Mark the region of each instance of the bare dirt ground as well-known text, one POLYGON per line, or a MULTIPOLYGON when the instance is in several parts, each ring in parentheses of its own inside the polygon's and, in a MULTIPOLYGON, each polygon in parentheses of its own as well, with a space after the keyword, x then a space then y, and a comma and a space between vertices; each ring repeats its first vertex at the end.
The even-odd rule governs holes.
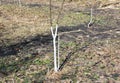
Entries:
MULTIPOLYGON (((13 5, 2 5, 0 8, 0 46, 0 79, 1 83, 10 83, 14 81, 14 83, 69 83, 73 82, 84 83, 120 83, 120 9, 113 9, 109 8, 105 9, 94 9, 93 17, 93 21, 92 25, 88 28, 87 25, 89 21, 90 14, 89 9, 83 10, 87 8, 78 8, 69 6, 74 3, 70 3, 70 5, 67 3, 61 17, 59 30, 60 38, 60 58, 61 66, 60 69, 62 70, 57 73, 53 73, 53 55, 52 38, 49 27, 48 22, 48 17, 49 11, 48 7, 48 3, 41 2, 46 5, 34 4, 22 7, 20 12, 16 7, 14 13, 9 10, 15 9, 13 5), (36 17, 38 18, 35 20, 30 20, 36 17), (22 11, 26 9, 29 11, 22 11), (42 20, 44 24, 42 26, 42 20), (45 30, 42 28, 45 27, 45 30), (30 11, 36 12, 34 13, 30 11), (11 17, 12 14, 12 19, 11 17), (76 31, 78 32, 73 32, 76 31)), ((56 11, 59 7, 55 4, 53 6, 53 10, 56 11)), ((56 14, 56 12, 52 13, 56 14)))

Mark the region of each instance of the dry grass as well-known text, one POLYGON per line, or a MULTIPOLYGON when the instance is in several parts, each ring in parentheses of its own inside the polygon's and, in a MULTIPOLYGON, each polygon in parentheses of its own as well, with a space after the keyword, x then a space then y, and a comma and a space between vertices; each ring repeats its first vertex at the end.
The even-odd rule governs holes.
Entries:
MULTIPOLYGON (((30 36, 34 36, 40 34, 44 34, 44 32, 48 32, 50 31, 49 16, 49 5, 48 7, 44 7, 44 6, 40 8, 34 7, 26 7, 28 6, 17 7, 17 5, 13 5, 7 4, 9 5, 1 5, 0 8, 1 14, 0 21, 0 25, 1 23, 0 27, 2 31, 0 39, 4 41, 1 42, 4 42, 6 45, 8 42, 8 46, 10 44, 19 42, 21 40, 26 38, 30 36), (15 41, 12 41, 13 40, 15 41)), ((62 17, 59 20, 60 26, 63 25, 61 26, 66 26, 77 25, 81 23, 87 22, 89 19, 88 20, 89 15, 85 15, 82 13, 76 13, 67 11, 63 11, 62 13, 62 17), (87 19, 84 19, 85 18, 87 19)), ((54 8, 53 7, 52 13, 53 11, 53 25, 55 25, 57 18, 58 13, 58 9, 54 8)))
POLYGON ((23 37, 23 39, 27 37, 36 35, 37 34, 41 34, 47 31, 49 31, 49 24, 48 19, 49 21, 48 16, 48 15, 49 14, 45 13, 46 12, 42 10, 37 8, 33 8, 23 7, 20 8, 15 5, 3 5, 0 7, 1 13, 1 17, 0 21, 1 25, 1 29, 5 31, 5 35, 4 33, 2 37, 1 38, 1 39, 5 39, 4 38, 9 40, 20 39, 18 38, 22 39, 23 37))

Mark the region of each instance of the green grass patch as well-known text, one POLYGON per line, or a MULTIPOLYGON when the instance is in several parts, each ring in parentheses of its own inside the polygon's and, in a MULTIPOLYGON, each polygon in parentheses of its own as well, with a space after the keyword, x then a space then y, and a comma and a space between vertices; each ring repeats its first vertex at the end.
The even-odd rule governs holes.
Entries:
POLYGON ((33 59, 33 64, 38 65, 43 65, 50 64, 50 60, 46 59, 48 60, 42 60, 38 58, 37 57, 34 61, 33 59))
POLYGON ((68 26, 73 26, 77 25, 82 24, 89 21, 89 15, 85 14, 81 12, 79 13, 74 12, 70 12, 68 13, 67 13, 61 18, 60 23, 61 25, 68 26))

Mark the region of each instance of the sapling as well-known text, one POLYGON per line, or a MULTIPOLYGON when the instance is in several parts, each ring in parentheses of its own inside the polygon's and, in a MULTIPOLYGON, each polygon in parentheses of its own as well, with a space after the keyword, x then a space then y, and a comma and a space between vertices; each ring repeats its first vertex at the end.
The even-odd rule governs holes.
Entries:
POLYGON ((55 32, 52 25, 52 8, 51 3, 52 5, 52 0, 50 0, 50 21, 51 31, 53 39, 53 43, 54 53, 54 70, 56 73, 59 69, 60 61, 59 52, 60 44, 59 43, 60 39, 58 33, 58 26, 61 13, 62 9, 63 9, 63 5, 65 0, 62 1, 61 7, 59 11, 58 17, 57 18, 56 23, 55 32), (57 39, 58 37, 58 41, 57 43, 57 39))

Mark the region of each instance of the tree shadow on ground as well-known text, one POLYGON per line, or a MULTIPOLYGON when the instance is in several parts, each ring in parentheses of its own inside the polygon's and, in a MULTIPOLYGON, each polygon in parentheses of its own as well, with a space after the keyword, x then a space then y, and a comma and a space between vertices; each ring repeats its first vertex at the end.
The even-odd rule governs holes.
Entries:
MULTIPOLYGON (((88 39, 93 39, 93 41, 99 39, 114 38, 114 34, 106 33, 101 33, 101 28, 100 30, 96 29, 91 29, 87 28, 85 24, 80 24, 82 25, 72 26, 63 26, 59 27, 58 32, 59 33, 61 33, 73 31, 77 31, 78 32, 73 32, 61 35, 61 39, 65 40, 69 39, 69 41, 77 40, 76 39, 77 37, 82 36, 84 37, 89 36, 88 39), (72 36, 75 38, 70 37, 72 36)), ((26 46, 30 48, 31 47, 44 45, 44 46, 48 45, 48 46, 50 45, 51 47, 52 42, 51 44, 52 40, 52 36, 50 32, 48 35, 38 35, 34 37, 29 37, 24 40, 22 41, 24 42, 20 42, 12 45, 6 46, 4 46, 0 47, 0 56, 6 56, 13 55, 17 55, 18 52, 19 54, 19 50, 21 50, 25 48, 26 46)), ((112 28, 108 28, 104 31, 108 31, 113 29, 115 28, 110 29, 112 28)))
POLYGON ((3 47, 5 46, 0 47, 0 56, 4 56, 15 55, 20 51, 18 50, 22 50, 26 45, 33 47, 31 46, 44 45, 45 45, 49 43, 51 41, 49 40, 53 40, 52 39, 51 35, 38 35, 34 37, 29 37, 27 38, 22 42, 17 43, 6 47, 7 46, 3 47), (33 44, 31 45, 27 45, 31 43, 31 42, 33 42, 33 44))
MULTIPOLYGON (((28 46, 26 47, 32 47, 36 46, 40 45, 38 46, 45 45, 49 45, 52 41, 52 36, 50 33, 47 35, 38 35, 34 37, 29 37, 23 40, 21 41, 23 42, 18 42, 18 43, 7 46, 1 46, 0 49, 0 56, 4 57, 5 56, 13 55, 17 55, 17 52, 18 54, 20 49, 21 51, 24 47, 28 46), (30 44, 32 45, 29 45, 30 44)), ((83 29, 81 30, 86 30, 82 24, 81 26, 75 27, 72 26, 68 27, 67 26, 63 27, 59 27, 58 31, 60 32, 58 33, 65 32, 76 30, 83 29)))
MULTIPOLYGON (((2 57, 14 55, 14 56, 18 54, 19 52, 19 50, 26 51, 25 52, 30 48, 34 47, 39 46, 42 50, 44 45, 45 48, 50 47, 52 47, 52 37, 50 32, 48 35, 38 35, 34 37, 29 37, 27 38, 22 42, 17 43, 13 45, 6 46, 0 47, 0 57, 2 57), (25 50, 24 49, 24 48, 28 48, 25 50)), ((95 29, 94 29, 92 33, 90 29, 89 29, 83 24, 84 25, 72 26, 63 26, 59 27, 58 32, 59 30, 59 33, 67 32, 72 31, 77 31, 78 29, 78 32, 70 33, 61 35, 62 40, 65 40, 65 42, 68 38, 70 42, 71 41, 76 40, 77 37, 82 35, 84 37, 88 35, 89 35, 88 41, 91 40, 93 40, 89 42, 96 42, 94 41, 100 39, 113 38, 113 34, 105 33, 104 34, 95 29), (69 36, 71 35, 75 37, 73 39, 70 37, 69 36), (97 31, 96 35, 95 33, 94 35, 94 31, 96 32, 97 31)), ((22 66, 28 62, 34 59, 37 56, 32 56, 30 57, 26 57, 12 64, 8 64, 7 66, 3 67, 0 68, 0 73, 2 72, 6 74, 7 75, 9 75, 10 71, 12 74, 12 72, 16 72, 19 71, 22 66), (12 68, 10 67, 15 67, 13 68, 9 71, 7 71, 8 68, 12 68)), ((84 47, 82 47, 68 53, 68 55, 66 55, 66 57, 62 64, 61 65, 59 69, 61 70, 65 67, 64 66, 69 60, 74 53, 76 53, 76 51, 82 50, 88 47, 86 46, 84 47)), ((52 51, 52 50, 53 49, 49 50, 52 51)), ((47 49, 46 51, 48 51, 47 49)), ((80 41, 79 42, 80 44, 80 41)))

